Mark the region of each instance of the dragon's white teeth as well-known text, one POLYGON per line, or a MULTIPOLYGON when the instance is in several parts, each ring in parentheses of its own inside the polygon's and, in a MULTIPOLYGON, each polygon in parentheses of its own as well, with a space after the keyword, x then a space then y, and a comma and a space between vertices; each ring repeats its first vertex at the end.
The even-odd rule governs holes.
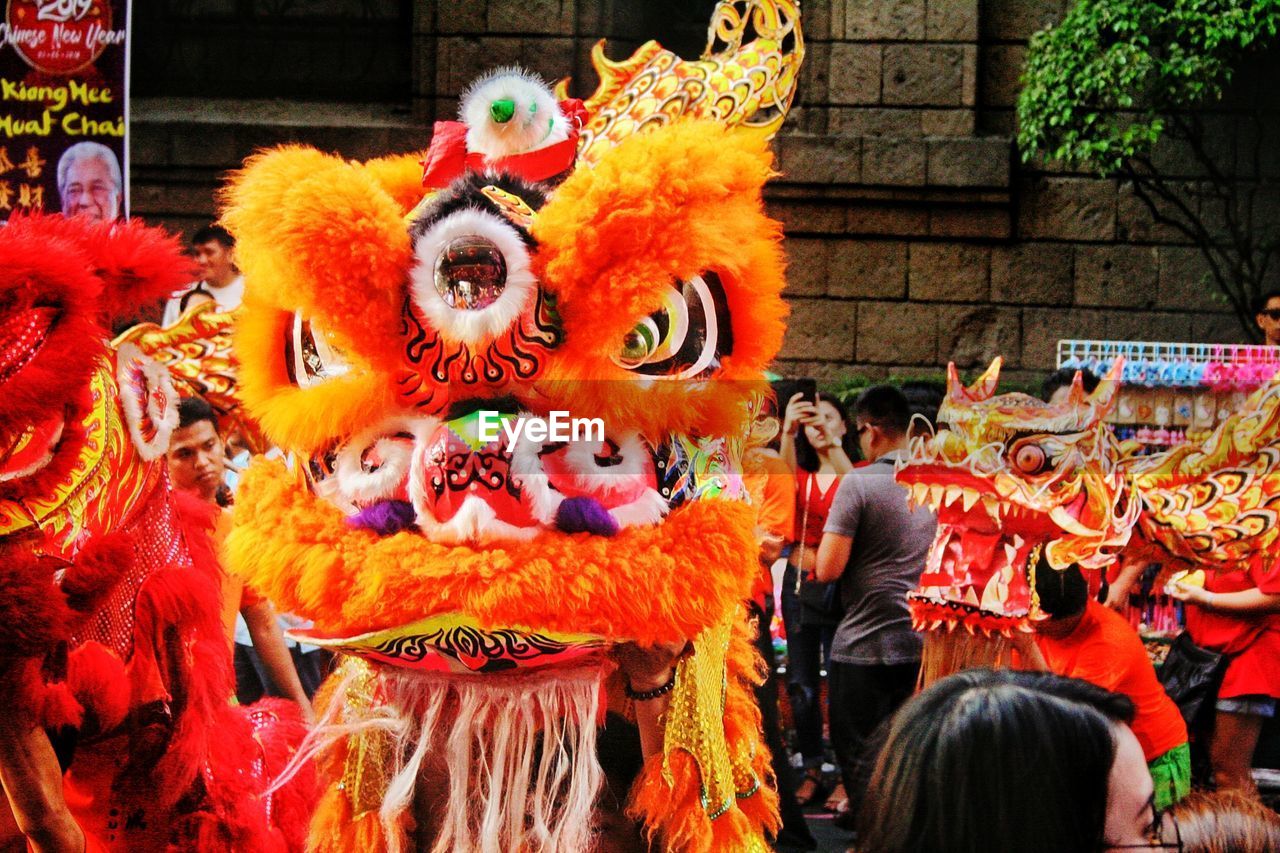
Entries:
POLYGON ((932 506, 937 507, 941 505, 943 499, 944 487, 940 484, 935 484, 929 487, 929 499, 932 506))
POLYGON ((957 500, 961 498, 964 491, 960 486, 954 485, 946 486, 945 493, 945 505, 949 507, 954 504, 957 500))
POLYGON ((962 497, 962 505, 965 512, 968 512, 973 506, 979 497, 978 493, 971 489, 964 489, 962 497))
POLYGON ((984 495, 981 498, 984 508, 992 520, 999 521, 1000 510, 999 509, 999 503, 993 498, 984 495))
POLYGON ((926 505, 928 496, 928 488, 925 484, 917 482, 911 486, 912 499, 917 506, 922 506, 926 505))
POLYGON ((1020 535, 1015 533, 1012 537, 1012 541, 1014 546, 1017 550, 1021 550, 1025 542, 1024 538, 1020 535))
POLYGON ((1013 565, 1018 553, 1015 547, 1006 543, 1004 546, 1006 557, 1009 565, 1013 565))

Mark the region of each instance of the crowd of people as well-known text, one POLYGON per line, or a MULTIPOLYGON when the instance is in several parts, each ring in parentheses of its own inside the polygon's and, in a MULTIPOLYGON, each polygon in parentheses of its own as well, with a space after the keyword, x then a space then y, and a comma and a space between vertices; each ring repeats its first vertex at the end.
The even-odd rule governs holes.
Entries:
MULTIPOLYGON (((1014 636, 1013 672, 973 671, 947 679, 913 699, 920 679, 921 638, 912 628, 905 594, 917 585, 934 534, 935 518, 928 508, 910 509, 893 470, 914 429, 932 429, 942 388, 878 385, 855 395, 849 408, 832 394, 795 392, 782 401, 781 428, 769 471, 777 478, 775 491, 793 494, 791 537, 762 549, 762 563, 786 562, 777 580, 792 728, 788 751, 801 775, 780 777, 785 812, 817 807, 835 814, 836 825, 859 830, 857 851, 1168 848, 1173 849, 1278 849, 1276 815, 1261 804, 1250 766, 1265 723, 1274 716, 1280 689, 1280 600, 1275 572, 1246 571, 1212 577, 1202 586, 1172 584, 1169 593, 1185 605, 1188 639, 1227 658, 1211 715, 1195 718, 1193 730, 1166 691, 1137 631, 1118 613, 1147 564, 1122 559, 1097 590, 1077 566, 1055 572, 1042 556, 1033 578, 1042 619, 1031 633, 1014 636), (1197 740, 1207 759, 1201 784, 1213 786, 1221 795, 1193 794, 1191 741, 1197 740), (1093 725, 1092 744, 1072 744, 1068 731, 1083 733, 1093 725), (1051 740, 1062 766, 1040 755, 1051 740), (1047 801, 1065 806, 1057 817, 1043 812, 1047 801), (1180 842, 1167 834, 1181 828, 1180 842)), ((1065 401, 1076 371, 1059 371, 1046 378, 1041 393, 1050 404, 1065 401)), ((803 832, 784 826, 784 839, 800 850, 812 844, 803 832)), ((1258 324, 1266 328, 1266 309, 1279 293, 1260 300, 1258 324)), ((1093 392, 1100 379, 1084 370, 1084 389, 1093 392)))

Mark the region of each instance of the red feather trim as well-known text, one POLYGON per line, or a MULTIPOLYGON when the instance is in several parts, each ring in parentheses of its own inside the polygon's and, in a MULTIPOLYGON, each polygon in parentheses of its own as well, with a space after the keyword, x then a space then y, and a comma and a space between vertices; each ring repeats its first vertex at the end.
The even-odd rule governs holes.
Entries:
POLYGON ((66 685, 77 700, 96 720, 96 731, 103 732, 111 731, 122 723, 129 711, 130 699, 130 686, 126 676, 124 664, 113 652, 96 642, 86 642, 69 654, 66 685))
POLYGON ((71 610, 62 593, 54 582, 54 573, 67 563, 52 558, 38 556, 29 550, 30 542, 18 542, 0 550, 0 623, 6 627, 0 634, 0 669, 12 666, 19 660, 33 657, 42 658, 52 645, 67 638, 78 615, 71 610))

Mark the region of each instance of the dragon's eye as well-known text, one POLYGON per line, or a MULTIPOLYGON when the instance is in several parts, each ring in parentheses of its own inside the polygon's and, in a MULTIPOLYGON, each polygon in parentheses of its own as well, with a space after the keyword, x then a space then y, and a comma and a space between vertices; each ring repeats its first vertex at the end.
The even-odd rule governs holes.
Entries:
POLYGON ((1019 446, 1012 452, 1012 463, 1015 469, 1024 475, 1034 475, 1042 473, 1050 466, 1048 456, 1044 449, 1037 444, 1027 443, 1019 446))

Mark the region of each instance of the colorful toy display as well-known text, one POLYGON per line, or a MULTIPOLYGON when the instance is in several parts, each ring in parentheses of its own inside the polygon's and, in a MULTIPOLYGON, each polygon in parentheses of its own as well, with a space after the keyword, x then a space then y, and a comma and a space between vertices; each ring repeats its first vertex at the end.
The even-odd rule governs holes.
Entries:
POLYGON ((304 734, 296 709, 274 702, 243 709, 233 707, 230 656, 219 608, 222 575, 208 541, 212 509, 170 492, 162 457, 176 421, 176 395, 168 372, 129 343, 107 346, 110 323, 140 301, 173 292, 190 274, 177 241, 135 223, 95 223, 83 218, 13 218, 0 232, 0 448, 0 600, 7 628, 0 645, 0 661, 13 705, 52 732, 66 766, 63 789, 74 816, 92 840, 114 851, 300 849, 309 808, 307 770, 277 793, 265 792, 304 734))
POLYGON ((597 62, 604 83, 587 103, 575 160, 568 174, 539 184, 522 168, 503 168, 543 138, 498 151, 480 139, 556 100, 530 91, 531 77, 492 78, 476 88, 483 132, 460 134, 488 163, 436 187, 443 157, 427 156, 427 197, 417 154, 356 164, 296 146, 252 158, 226 189, 224 220, 234 233, 248 288, 235 335, 242 399, 271 440, 305 460, 294 469, 259 461, 243 478, 226 554, 235 569, 281 608, 315 621, 308 641, 342 652, 346 663, 322 691, 322 718, 310 743, 326 785, 308 842, 315 850, 584 850, 594 844, 603 778, 595 741, 606 706, 626 711, 615 648, 688 644, 671 689, 660 753, 648 759, 630 794, 629 813, 671 850, 765 850, 764 830, 776 827, 776 805, 751 688, 761 676, 743 610, 757 567, 753 509, 746 503, 738 464, 763 369, 780 345, 783 328, 781 228, 763 214, 761 190, 771 170, 767 128, 747 129, 767 104, 786 112, 803 46, 795 4, 757 0, 718 5, 709 52, 699 63, 597 62))
POLYGON ((1055 570, 1074 563, 1093 571, 1107 567, 1124 550, 1129 557, 1159 562, 1168 570, 1224 570, 1275 557, 1280 531, 1273 503, 1280 479, 1280 385, 1269 383, 1250 396, 1239 412, 1217 427, 1202 444, 1185 444, 1159 454, 1135 456, 1102 421, 1115 396, 1124 365, 1118 360, 1093 394, 1085 394, 1078 374, 1068 401, 1054 407, 1023 394, 995 395, 1000 363, 998 358, 972 386, 962 386, 952 365, 935 435, 915 437, 897 473, 916 503, 930 505, 938 514, 938 533, 911 607, 917 628, 933 632, 932 651, 926 647, 926 678, 936 677, 975 657, 1000 655, 1000 637, 1021 629, 1036 615, 1033 572, 1041 552, 1055 570), (965 639, 977 633, 995 641, 974 644, 965 639))

